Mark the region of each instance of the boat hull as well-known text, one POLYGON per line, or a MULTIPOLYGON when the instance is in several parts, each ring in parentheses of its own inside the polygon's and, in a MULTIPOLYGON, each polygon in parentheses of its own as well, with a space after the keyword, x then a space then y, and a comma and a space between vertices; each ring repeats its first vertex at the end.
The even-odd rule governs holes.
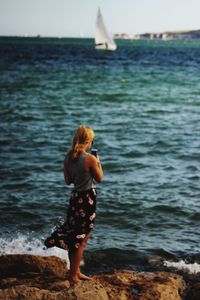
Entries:
POLYGON ((117 46, 115 45, 109 45, 106 43, 102 43, 104 44, 99 44, 95 45, 95 49, 98 50, 108 50, 112 51, 116 50, 117 46))

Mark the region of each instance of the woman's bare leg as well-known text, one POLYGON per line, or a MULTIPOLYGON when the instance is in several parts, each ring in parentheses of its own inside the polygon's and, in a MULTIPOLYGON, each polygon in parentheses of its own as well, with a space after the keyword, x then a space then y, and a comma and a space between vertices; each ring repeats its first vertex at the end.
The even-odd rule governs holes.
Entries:
POLYGON ((83 250, 83 246, 81 245, 80 244, 79 248, 70 254, 70 280, 76 283, 77 282, 79 281, 79 277, 78 276, 80 263, 82 258, 83 250))
POLYGON ((89 280, 90 279, 89 277, 85 275, 80 272, 80 264, 82 257, 84 249, 90 236, 90 234, 88 234, 81 244, 78 249, 73 252, 69 251, 68 256, 69 254, 70 266, 70 270, 69 274, 70 280, 76 283, 76 282, 80 281, 79 279, 89 280))
MULTIPOLYGON (((92 280, 92 278, 87 276, 88 275, 86 275, 82 273, 81 272, 79 267, 79 274, 78 275, 79 279, 86 280, 92 280)), ((90 233, 85 237, 85 240, 84 238, 82 245, 83 243, 83 247, 84 249, 91 235, 91 233, 90 233)))

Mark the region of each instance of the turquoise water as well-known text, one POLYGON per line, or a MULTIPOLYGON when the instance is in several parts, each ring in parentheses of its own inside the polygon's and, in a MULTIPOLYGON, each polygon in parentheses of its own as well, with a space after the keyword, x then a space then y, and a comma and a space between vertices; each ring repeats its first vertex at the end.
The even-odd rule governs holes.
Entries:
POLYGON ((200 41, 118 41, 118 50, 113 52, 97 51, 93 50, 93 41, 88 39, 56 39, 0 38, 0 75, 1 153, 1 193, 0 236, 1 240, 0 253, 37 251, 49 254, 43 248, 42 241, 49 233, 53 227, 65 218, 66 209, 71 188, 64 184, 62 171, 65 152, 69 149, 74 131, 80 124, 85 124, 93 127, 96 134, 95 145, 98 149, 104 170, 104 181, 98 188, 98 200, 96 225, 91 239, 87 247, 88 256, 99 258, 100 263, 129 264, 139 262, 143 265, 153 256, 174 261, 181 259, 192 262, 199 262, 200 188, 200 122, 200 41))

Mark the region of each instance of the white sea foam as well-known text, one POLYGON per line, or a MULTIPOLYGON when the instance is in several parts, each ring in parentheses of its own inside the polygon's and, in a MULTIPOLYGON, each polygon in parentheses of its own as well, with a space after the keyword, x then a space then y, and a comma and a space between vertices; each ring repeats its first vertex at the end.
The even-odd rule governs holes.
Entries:
POLYGON ((66 261, 68 268, 69 266, 69 261, 68 256, 66 251, 58 248, 57 247, 53 247, 49 249, 46 249, 46 248, 42 242, 42 241, 36 238, 28 239, 26 235, 20 235, 14 239, 6 239, 0 238, 0 255, 9 254, 28 254, 44 256, 57 256, 66 261))
POLYGON ((178 262, 164 261, 164 265, 167 267, 171 267, 175 268, 179 270, 185 271, 191 274, 196 274, 200 272, 200 264, 196 263, 196 262, 192 264, 187 264, 185 261, 181 260, 178 262))

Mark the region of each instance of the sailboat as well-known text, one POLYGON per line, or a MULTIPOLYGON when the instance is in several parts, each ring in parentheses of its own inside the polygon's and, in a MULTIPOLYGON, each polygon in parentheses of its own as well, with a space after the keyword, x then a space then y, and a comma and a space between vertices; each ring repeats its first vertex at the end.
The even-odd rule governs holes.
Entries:
POLYGON ((95 49, 100 50, 116 50, 117 46, 113 39, 106 29, 102 14, 100 10, 100 8, 98 8, 97 15, 96 23, 95 42, 95 49))

